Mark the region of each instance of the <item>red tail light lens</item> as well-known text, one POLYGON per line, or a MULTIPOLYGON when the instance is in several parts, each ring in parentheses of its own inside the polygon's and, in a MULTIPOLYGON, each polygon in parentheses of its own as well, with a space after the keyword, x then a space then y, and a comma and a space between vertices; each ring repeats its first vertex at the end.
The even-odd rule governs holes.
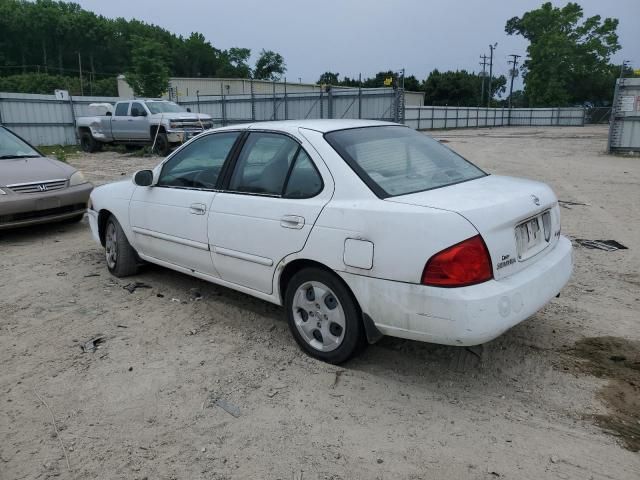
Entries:
POLYGON ((493 278, 492 268, 490 256, 486 246, 481 236, 477 235, 442 251, 431 257, 425 266, 422 276, 422 284, 431 286, 444 287, 458 287, 467 286, 484 282, 493 278))

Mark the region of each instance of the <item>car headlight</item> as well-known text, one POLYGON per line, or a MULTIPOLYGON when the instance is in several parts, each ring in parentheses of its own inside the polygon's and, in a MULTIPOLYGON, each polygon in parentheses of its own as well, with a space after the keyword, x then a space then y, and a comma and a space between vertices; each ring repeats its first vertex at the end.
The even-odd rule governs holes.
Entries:
POLYGON ((70 178, 69 186, 73 186, 82 184, 87 183, 87 181, 84 176, 80 171, 76 171, 70 178))

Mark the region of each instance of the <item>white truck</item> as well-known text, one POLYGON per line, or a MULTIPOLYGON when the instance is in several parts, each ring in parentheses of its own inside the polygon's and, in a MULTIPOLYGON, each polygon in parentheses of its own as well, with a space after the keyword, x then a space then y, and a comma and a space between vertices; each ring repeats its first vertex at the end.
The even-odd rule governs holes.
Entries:
POLYGON ((117 102, 112 112, 107 109, 103 109, 102 115, 80 117, 76 120, 78 133, 82 149, 86 152, 94 152, 100 150, 104 144, 122 144, 128 146, 137 146, 153 145, 156 152, 161 155, 166 156, 173 148, 205 130, 212 128, 213 122, 210 116, 203 114, 193 113, 174 103, 166 100, 146 99, 136 99, 117 102))

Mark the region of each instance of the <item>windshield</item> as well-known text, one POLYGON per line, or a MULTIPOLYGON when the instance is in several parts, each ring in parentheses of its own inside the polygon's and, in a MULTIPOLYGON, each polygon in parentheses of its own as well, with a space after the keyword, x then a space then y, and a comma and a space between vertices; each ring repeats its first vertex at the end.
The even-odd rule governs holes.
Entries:
POLYGON ((185 109, 173 102, 165 101, 147 101, 146 104, 148 108, 152 114, 167 113, 181 113, 185 112, 185 109))
POLYGON ((486 175, 483 171, 432 138, 409 128, 400 126, 385 126, 359 128, 330 132, 325 135, 326 139, 377 196, 383 198, 433 189, 482 177, 486 175))
POLYGON ((40 157, 41 155, 25 142, 4 128, 0 127, 0 160, 5 159, 31 157, 40 157))

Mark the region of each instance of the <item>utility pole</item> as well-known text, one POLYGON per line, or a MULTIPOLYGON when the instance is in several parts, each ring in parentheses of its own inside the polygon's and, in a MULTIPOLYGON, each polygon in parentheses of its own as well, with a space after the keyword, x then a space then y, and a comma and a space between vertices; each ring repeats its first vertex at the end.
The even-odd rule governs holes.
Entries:
POLYGON ((517 74, 517 67, 518 59, 522 56, 515 54, 511 54, 512 60, 507 62, 512 65, 512 69, 510 69, 511 78, 510 85, 509 99, 508 104, 508 108, 511 109, 512 105, 512 99, 513 87, 514 79, 517 74))
POLYGON ((80 88, 81 96, 83 96, 82 73, 81 54, 82 53, 78 52, 79 71, 80 88))
POLYGON ((489 45, 490 51, 489 74, 488 87, 488 102, 487 104, 490 109, 492 97, 492 78, 493 58, 493 54, 494 50, 497 46, 497 43, 496 43, 492 45, 489 45))
POLYGON ((482 106, 484 99, 485 83, 486 71, 487 59, 488 57, 484 54, 479 57, 483 60, 479 63, 482 67, 482 82, 481 91, 480 106, 482 106))

